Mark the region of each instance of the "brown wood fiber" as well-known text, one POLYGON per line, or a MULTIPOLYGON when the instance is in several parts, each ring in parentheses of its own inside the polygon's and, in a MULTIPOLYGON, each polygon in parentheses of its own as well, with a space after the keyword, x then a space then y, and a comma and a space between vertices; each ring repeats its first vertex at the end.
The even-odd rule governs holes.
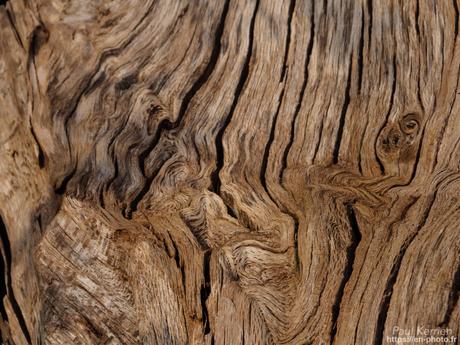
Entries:
POLYGON ((12 0, 0 7, 0 240, 1 259, 0 302, 1 338, 4 344, 65 344, 254 345, 287 344, 388 345, 395 329, 443 329, 458 337, 460 324, 460 177, 459 24, 458 0, 12 0))

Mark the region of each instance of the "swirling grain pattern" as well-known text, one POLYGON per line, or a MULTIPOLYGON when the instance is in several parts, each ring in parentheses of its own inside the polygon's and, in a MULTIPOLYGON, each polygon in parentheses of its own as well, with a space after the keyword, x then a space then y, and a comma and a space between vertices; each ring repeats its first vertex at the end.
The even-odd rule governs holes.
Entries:
POLYGON ((394 329, 444 329, 458 337, 460 326, 460 168, 460 104, 457 100, 460 59, 457 0, 97 0, 10 0, 0 7, 0 270, 0 332, 3 344, 107 344, 212 345, 256 344, 375 345, 390 344, 394 329))

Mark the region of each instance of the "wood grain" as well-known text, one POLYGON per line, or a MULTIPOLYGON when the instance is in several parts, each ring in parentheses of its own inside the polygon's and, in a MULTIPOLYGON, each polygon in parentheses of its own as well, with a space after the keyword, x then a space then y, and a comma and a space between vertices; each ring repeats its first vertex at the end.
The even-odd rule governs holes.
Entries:
POLYGON ((0 7, 0 160, 1 338, 4 344, 197 344, 388 345, 396 330, 441 329, 458 338, 460 330, 460 170, 459 5, 457 0, 129 0, 10 0, 0 7))

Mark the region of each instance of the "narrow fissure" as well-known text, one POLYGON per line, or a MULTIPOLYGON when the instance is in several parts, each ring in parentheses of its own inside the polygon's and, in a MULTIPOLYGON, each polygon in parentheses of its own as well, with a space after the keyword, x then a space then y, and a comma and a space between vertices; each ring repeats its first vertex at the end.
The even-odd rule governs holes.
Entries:
POLYGON ((376 153, 377 151, 377 142, 380 135, 385 126, 388 122, 388 119, 394 104, 394 98, 396 90, 396 78, 397 80, 396 71, 396 58, 394 54, 393 57, 392 66, 393 74, 392 87, 389 107, 385 118, 385 122, 384 122, 379 130, 378 134, 374 143, 374 147, 375 157, 380 169, 381 174, 383 175, 385 174, 385 170, 384 166, 382 162, 376 153))
POLYGON ((319 135, 318 140, 315 146, 312 162, 314 163, 316 159, 317 154, 319 150, 320 145, 322 136, 323 135, 324 119, 323 117, 321 120, 319 131, 318 129, 319 135))
POLYGON ((137 209, 139 203, 149 191, 155 177, 157 173, 152 173, 151 176, 145 177, 145 160, 152 151, 158 144, 161 138, 162 133, 178 127, 187 110, 192 99, 196 94, 208 80, 217 63, 221 48, 221 38, 225 25, 225 21, 228 13, 229 5, 229 0, 227 0, 224 6, 221 16, 220 21, 215 33, 214 40, 214 44, 210 58, 206 68, 184 97, 178 116, 177 121, 171 122, 167 119, 162 120, 159 125, 155 135, 150 144, 139 156, 139 166, 146 179, 143 187, 136 196, 130 203, 128 209, 124 212, 126 218, 131 219, 133 214, 137 209))
POLYGON ((345 120, 347 111, 350 103, 351 76, 352 74, 352 61, 350 61, 347 82, 345 92, 345 97, 339 121, 339 125, 336 140, 334 147, 333 158, 333 164, 338 164, 338 159, 343 132, 345 124, 345 120))
POLYGON ((358 63, 357 61, 358 67, 358 82, 357 80, 358 88, 358 93, 361 94, 362 86, 362 82, 364 63, 363 65, 364 45, 364 29, 365 25, 364 14, 364 8, 362 8, 361 15, 361 32, 359 44, 359 48, 358 63))
POLYGON ((249 35, 249 43, 246 58, 237 87, 235 91, 232 105, 223 125, 220 129, 216 136, 216 167, 211 176, 211 185, 212 183, 211 191, 220 195, 220 191, 221 183, 219 175, 220 172, 223 167, 224 163, 223 135, 230 122, 231 121, 237 104, 249 75, 250 64, 252 53, 254 34, 255 18, 256 18, 259 5, 259 0, 256 3, 252 19, 251 19, 249 35))
POLYGON ((459 9, 458 7, 457 0, 453 0, 453 5, 455 12, 455 20, 454 27, 455 37, 459 36, 458 35, 459 27, 459 9))
POLYGON ((300 262, 298 246, 298 240, 299 224, 299 220, 297 216, 293 214, 290 214, 294 221, 294 257, 297 270, 300 272, 300 262))
POLYGON ((75 165, 73 169, 67 176, 66 175, 58 187, 55 188, 55 193, 59 195, 64 195, 66 191, 68 183, 72 179, 76 172, 77 167, 75 165))
MULTIPOLYGON (((2 218, 0 216, 0 239, 4 253, 5 262, 3 266, 4 270, 4 276, 6 284, 2 284, 6 288, 6 292, 9 298, 13 311, 16 316, 18 322, 22 332, 29 344, 31 344, 31 338, 21 309, 14 295, 12 286, 11 269, 12 264, 11 247, 8 237, 6 227, 4 223, 2 218)), ((1 304, 4 311, 3 302, 1 304)), ((3 317, 3 311, 1 316, 3 317)))
POLYGON ((459 265, 454 275, 452 286, 450 291, 448 300, 447 307, 443 320, 439 326, 440 327, 447 327, 450 322, 452 314, 456 306, 457 306, 460 294, 460 265, 459 265))
MULTIPOLYGON (((278 100, 278 106, 272 124, 269 138, 265 147, 260 174, 260 178, 262 185, 269 196, 273 200, 267 188, 265 175, 267 167, 270 148, 273 142, 274 138, 275 131, 282 102, 285 91, 285 84, 278 100)), ((286 42, 283 67, 281 75, 280 82, 285 83, 286 72, 287 66, 287 62, 289 51, 291 36, 291 29, 293 13, 295 9, 295 0, 291 0, 290 4, 288 20, 288 29, 286 38, 286 42)))
POLYGON ((282 71, 281 70, 280 82, 284 79, 287 68, 287 61, 289 53, 290 41, 291 41, 292 21, 293 13, 295 8, 295 4, 296 0, 291 0, 290 2, 288 14, 287 27, 288 28, 286 36, 286 40, 284 57, 284 61, 282 71))
POLYGON ((340 306, 344 293, 345 288, 352 274, 355 257, 356 250, 361 240, 361 234, 356 216, 353 207, 354 206, 350 203, 346 205, 346 210, 347 216, 351 231, 351 242, 347 249, 347 263, 343 272, 343 278, 338 290, 332 309, 332 325, 330 335, 331 340, 331 344, 333 344, 336 335, 337 329, 337 323, 340 312, 340 306))
POLYGON ((174 257, 173 257, 176 264, 176 267, 180 270, 181 276, 182 285, 184 290, 184 295, 187 290, 186 281, 186 277, 185 268, 181 260, 179 255, 179 251, 175 242, 171 237, 169 234, 169 236, 170 240, 174 249, 174 257))
POLYGON ((282 163, 282 167, 280 172, 279 181, 281 182, 283 178, 283 174, 287 167, 287 160, 289 152, 293 144, 294 140, 295 128, 297 120, 298 115, 300 111, 306 88, 308 81, 308 77, 309 75, 308 70, 310 62, 314 44, 315 32, 315 1, 311 1, 311 11, 310 36, 309 42, 307 47, 306 56, 304 64, 304 77, 299 96, 296 106, 291 124, 290 134, 290 138, 288 143, 283 153, 282 163))
POLYGON ((408 185, 412 184, 411 183, 414 179, 416 175, 420 159, 422 146, 423 142, 424 133, 425 131, 425 127, 424 127, 419 139, 419 142, 417 148, 416 156, 414 162, 413 170, 412 170, 410 178, 407 184, 408 185))
POLYGON ((204 333, 205 335, 210 333, 210 322, 207 308, 206 303, 208 299, 211 292, 210 266, 210 262, 211 252, 210 250, 206 250, 203 255, 203 269, 204 281, 202 285, 200 290, 200 294, 202 310, 202 318, 204 329, 204 333))
POLYGON ((217 63, 220 54, 221 48, 221 38, 224 31, 225 23, 229 8, 229 4, 230 0, 226 0, 220 19, 220 21, 215 32, 213 49, 208 63, 204 71, 196 81, 191 88, 185 95, 179 111, 178 119, 174 123, 173 128, 176 128, 180 123, 185 114, 192 99, 196 94, 208 80, 217 63))
POLYGON ((273 120, 269 137, 267 142, 265 146, 264 154, 262 159, 262 163, 260 173, 260 180, 263 187, 267 194, 271 197, 267 187, 266 178, 265 174, 267 169, 269 154, 271 146, 274 140, 274 136, 278 118, 285 90, 284 86, 280 95, 279 100, 278 106, 273 120))
POLYGON ((371 44, 372 31, 373 19, 373 0, 367 0, 367 7, 369 18, 368 35, 369 47, 371 44))
POLYGON ((6 269, 6 265, 4 259, 3 252, 1 256, 0 254, 0 275, 2 278, 0 282, 0 314, 2 318, 2 320, 7 321, 8 319, 5 308, 3 302, 4 297, 7 295, 6 280, 6 276, 7 272, 6 269))
POLYGON ((408 246, 412 241, 415 236, 414 234, 409 241, 407 241, 405 245, 403 245, 394 262, 388 279, 385 288, 380 306, 379 314, 376 327, 376 331, 375 336, 374 345, 380 345, 383 343, 384 335, 384 330, 388 312, 390 304, 394 286, 396 282, 402 261, 408 246))
POLYGON ((39 142, 33 127, 32 124, 31 117, 29 121, 32 136, 34 139, 37 145, 38 149, 38 164, 40 169, 43 169, 45 165, 45 156, 42 148, 39 142))
POLYGON ((171 121, 163 120, 159 127, 156 135, 149 150, 147 150, 139 156, 140 161, 139 165, 143 167, 142 170, 143 174, 146 179, 144 183, 142 188, 133 200, 129 204, 129 206, 125 212, 125 217, 128 219, 132 219, 132 214, 136 211, 138 206, 140 202, 145 196, 149 191, 152 184, 159 171, 165 162, 171 157, 167 154, 159 159, 159 163, 155 170, 148 177, 145 177, 145 159, 147 158, 149 152, 157 145, 164 130, 167 130, 171 125, 171 121))
POLYGON ((405 241, 393 263, 384 291, 380 305, 374 340, 374 345, 382 345, 384 337, 384 333, 385 325, 393 291, 395 283, 396 283, 403 258, 408 248, 413 241, 420 230, 426 223, 435 200, 437 195, 437 189, 433 194, 428 202, 428 206, 425 210, 420 221, 415 230, 408 240, 405 241))

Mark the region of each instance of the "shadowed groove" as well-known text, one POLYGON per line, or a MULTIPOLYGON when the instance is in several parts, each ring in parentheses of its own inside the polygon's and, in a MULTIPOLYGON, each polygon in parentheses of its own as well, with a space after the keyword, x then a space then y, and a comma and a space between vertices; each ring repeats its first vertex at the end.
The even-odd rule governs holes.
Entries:
POLYGON ((429 198, 427 207, 425 209, 421 219, 415 230, 403 244, 400 249, 399 253, 393 261, 392 267, 386 283, 379 309, 378 318, 376 326, 376 330, 374 340, 374 345, 382 345, 384 338, 384 333, 387 316, 393 292, 394 286, 397 280, 402 261, 408 248, 414 240, 420 230, 425 226, 437 196, 438 189, 433 193, 429 198))
POLYGON ((332 312, 332 325, 330 333, 331 343, 333 345, 336 336, 338 319, 340 312, 340 305, 342 301, 345 289, 346 286, 351 276, 353 271, 353 267, 357 248, 361 240, 361 234, 354 210, 352 204, 346 204, 346 210, 347 216, 351 231, 351 242, 347 249, 346 253, 347 259, 347 263, 343 272, 343 277, 336 296, 335 301, 333 305, 332 312))
POLYGON ((306 88, 308 81, 309 72, 308 71, 309 67, 314 44, 315 32, 315 1, 311 1, 311 6, 310 31, 310 36, 305 58, 304 67, 303 83, 302 84, 299 96, 291 123, 289 141, 283 153, 282 163, 282 167, 280 173, 279 179, 281 183, 287 166, 288 155, 293 144, 294 140, 296 123, 304 97, 306 88))
POLYGON ((20 323, 21 313, 32 343, 54 345, 102 342, 160 344, 324 344, 339 345, 384 343, 392 327, 434 322, 445 328, 458 324, 459 258, 449 250, 458 248, 456 229, 459 148, 457 117, 459 82, 455 83, 458 60, 458 1, 371 1, 331 0, 311 1, 142 1, 126 2, 74 0, 58 6, 36 6, 26 1, 16 0, 0 11, 0 114, 0 209, 4 220, 0 268, 5 279, 0 284, 0 317, 9 319, 3 342, 26 342, 20 323), (11 302, 10 283, 14 289, 18 310, 11 302), (415 285, 420 299, 409 298, 415 285), (425 297, 440 296, 435 303, 425 297))
POLYGON ((224 158, 223 137, 224 133, 231 121, 237 104, 249 76, 250 62, 251 60, 254 36, 254 26, 259 4, 259 0, 257 0, 251 21, 249 31, 249 43, 244 66, 236 89, 234 95, 232 106, 223 124, 216 137, 216 167, 211 176, 211 182, 212 186, 210 190, 219 195, 220 195, 220 191, 221 183, 219 174, 224 165, 224 158))
MULTIPOLYGON (((12 258, 11 247, 7 232, 6 226, 3 221, 2 217, 0 215, 0 239, 2 244, 1 248, 3 249, 3 255, 6 261, 3 266, 5 271, 3 278, 6 282, 6 289, 7 295, 12 307, 22 332, 28 343, 31 344, 31 337, 24 318, 23 312, 20 307, 14 293, 12 285, 12 275, 11 271, 12 267, 12 258)), ((3 301, 0 302, 3 307, 3 301)))
POLYGON ((341 142, 345 125, 346 116, 350 102, 351 77, 352 75, 352 57, 349 63, 349 67, 346 87, 345 90, 344 102, 342 106, 342 110, 339 119, 339 125, 335 142, 333 154, 333 164, 337 164, 339 159, 339 154, 341 142))

